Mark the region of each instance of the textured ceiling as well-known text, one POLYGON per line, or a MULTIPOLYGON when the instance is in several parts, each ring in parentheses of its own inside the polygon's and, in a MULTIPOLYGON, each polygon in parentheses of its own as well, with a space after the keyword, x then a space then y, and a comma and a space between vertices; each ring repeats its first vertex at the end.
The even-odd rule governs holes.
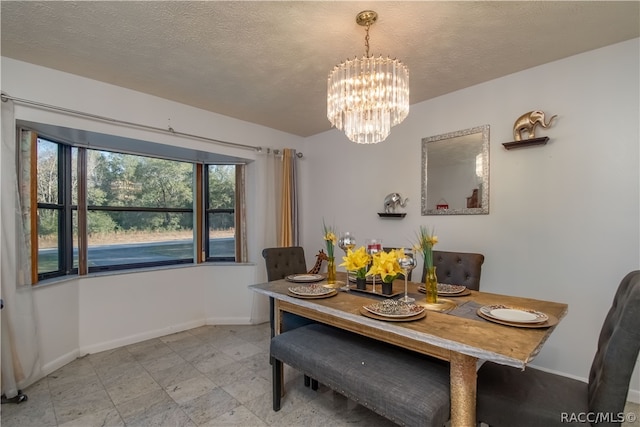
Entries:
POLYGON ((535 2, 379 1, 362 2, 306 1, 209 1, 135 2, 1 1, 1 52, 4 56, 117 85, 302 136, 308 136, 330 129, 326 115, 326 81, 329 69, 343 60, 364 54, 364 28, 356 24, 355 15, 362 10, 374 9, 380 17, 370 30, 371 54, 398 57, 409 67, 411 104, 551 61, 640 36, 639 1, 613 2, 539 1, 535 2))

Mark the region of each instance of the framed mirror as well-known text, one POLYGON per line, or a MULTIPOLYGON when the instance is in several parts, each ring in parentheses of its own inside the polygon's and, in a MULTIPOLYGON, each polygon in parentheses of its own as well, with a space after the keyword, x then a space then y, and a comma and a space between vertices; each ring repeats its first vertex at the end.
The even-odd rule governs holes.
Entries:
POLYGON ((445 134, 422 138, 422 215, 458 215, 489 214, 489 124, 445 134))

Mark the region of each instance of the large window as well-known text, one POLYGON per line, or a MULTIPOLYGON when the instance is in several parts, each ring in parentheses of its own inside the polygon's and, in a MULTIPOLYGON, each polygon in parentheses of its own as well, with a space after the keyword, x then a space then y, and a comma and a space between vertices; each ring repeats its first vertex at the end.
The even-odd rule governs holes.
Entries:
POLYGON ((87 150, 87 212, 88 261, 89 271, 127 267, 133 264, 153 265, 192 262, 194 257, 193 208, 193 164, 161 159, 103 151, 87 150))
POLYGON ((206 182, 205 193, 206 212, 205 221, 206 240, 210 243, 205 248, 207 260, 233 261, 235 257, 235 206, 236 202, 235 191, 235 166, 225 165, 207 165, 205 181, 206 182))
POLYGON ((158 266, 170 264, 193 263, 200 238, 205 257, 200 258, 210 261, 235 261, 236 165, 199 164, 195 162, 179 161, 141 155, 125 154, 119 152, 80 148, 43 138, 37 138, 38 263, 38 279, 77 273, 84 270, 89 272, 158 266), (86 259, 86 267, 81 266, 80 259, 86 259), (204 174, 196 174, 197 168, 202 168, 204 174), (205 218, 202 224, 197 221, 199 217, 205 218), (202 212, 197 212, 197 206, 202 206, 202 212), (202 193, 196 191, 200 187, 205 189, 202 193))
POLYGON ((66 214, 64 201, 65 195, 63 181, 67 172, 64 167, 67 163, 63 161, 68 156, 68 151, 65 146, 48 141, 37 139, 37 165, 38 169, 37 191, 38 213, 38 244, 39 252, 37 268, 39 275, 45 276, 62 274, 66 270, 70 270, 69 259, 65 260, 64 252, 60 251, 64 248, 62 240, 64 236, 64 227, 66 214))

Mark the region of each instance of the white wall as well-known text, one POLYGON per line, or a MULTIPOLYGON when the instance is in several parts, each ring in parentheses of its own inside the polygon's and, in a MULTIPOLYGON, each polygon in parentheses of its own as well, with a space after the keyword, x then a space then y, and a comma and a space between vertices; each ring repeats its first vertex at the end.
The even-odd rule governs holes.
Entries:
MULTIPOLYGON (((175 145, 249 159, 247 174, 247 198, 249 241, 249 263, 244 265, 202 265, 146 272, 139 271, 110 275, 67 279, 59 283, 35 287, 34 295, 41 335, 41 359, 45 373, 51 372, 82 354, 103 350, 207 323, 211 324, 263 322, 268 320, 268 306, 266 298, 255 295, 247 289, 247 285, 267 280, 260 252, 266 243, 264 211, 266 204, 265 155, 254 151, 224 147, 203 141, 183 138, 166 133, 134 129, 23 105, 16 103, 15 118, 19 119, 175 145)), ((150 126, 165 128, 170 124, 176 131, 254 146, 279 148, 300 146, 302 138, 129 90, 2 57, 2 91, 12 96, 150 126)))
MULTIPOLYGON (((534 361, 540 367, 584 379, 595 350, 597 334, 618 282, 626 272, 640 267, 639 86, 639 43, 637 39, 528 70, 412 106, 410 115, 382 144, 358 147, 334 130, 305 139, 117 87, 2 57, 2 91, 18 97, 163 128, 169 123, 178 131, 258 146, 301 148, 305 156, 300 162, 302 240, 310 265, 316 252, 324 246, 320 234, 323 217, 339 229, 352 231, 361 243, 367 237, 380 237, 388 246, 409 246, 420 224, 434 226, 440 239, 437 249, 482 252, 486 257, 482 277, 482 290, 567 302, 570 311, 534 361), (474 216, 420 216, 420 146, 421 138, 485 124, 491 125, 490 175, 490 214, 474 216), (546 146, 507 151, 500 144, 511 140, 514 119, 533 108, 559 115, 553 127, 539 132, 552 138, 546 146), (383 197, 394 190, 411 199, 404 220, 379 219, 383 197)), ((265 205, 265 167, 260 154, 145 131, 120 127, 24 106, 16 106, 16 118, 219 152, 256 160, 249 166, 249 255, 252 266, 203 266, 77 279, 35 289, 42 343, 42 359, 49 372, 84 352, 100 350, 198 324, 244 322, 268 319, 265 301, 248 292, 245 285, 266 279, 260 252, 265 245, 266 228, 261 211, 265 205)), ((631 398, 640 401, 637 368, 631 398)))
MULTIPOLYGON (((639 85, 639 43, 636 39, 517 73, 412 106, 407 120, 393 129, 387 141, 373 146, 358 146, 334 130, 305 139, 305 192, 313 197, 302 209, 304 246, 309 255, 322 247, 320 228, 323 219, 334 223, 338 230, 353 232, 360 243, 375 236, 389 246, 410 246, 420 225, 434 226, 440 242, 435 249, 476 252, 485 254, 481 285, 482 290, 569 303, 569 312, 533 362, 537 366, 585 379, 596 348, 597 336, 617 286, 625 273, 640 268, 639 85), (486 124, 490 124, 490 214, 473 216, 420 216, 421 138, 486 124), (507 151, 500 143, 511 141, 514 120, 525 112, 536 109, 559 116, 550 129, 537 128, 539 136, 550 136, 548 145, 507 151), (396 191, 410 198, 405 219, 380 219, 376 213, 382 211, 383 196, 396 191)), ((640 385, 637 366, 631 386, 638 401, 640 385)))

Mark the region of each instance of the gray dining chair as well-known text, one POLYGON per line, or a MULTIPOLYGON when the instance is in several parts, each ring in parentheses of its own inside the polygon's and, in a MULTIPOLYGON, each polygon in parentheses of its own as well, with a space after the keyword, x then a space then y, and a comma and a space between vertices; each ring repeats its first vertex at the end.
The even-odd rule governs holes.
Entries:
MULTIPOLYGON (((303 247, 296 246, 294 247, 275 247, 263 249, 262 253, 265 263, 268 281, 281 280, 292 274, 302 274, 307 273, 306 261, 303 247)), ((290 313, 284 312, 281 318, 281 332, 294 329, 314 322, 313 320, 290 313)), ((271 339, 275 334, 275 325, 274 300, 271 296, 269 299, 271 339)), ((310 378, 305 375, 304 380, 305 385, 309 386, 310 382, 310 378)), ((314 381, 313 386, 315 390, 318 383, 314 381)))
POLYGON ((579 422, 578 416, 609 417, 597 426, 620 426, 618 417, 623 413, 629 388, 629 384, 640 349, 640 271, 632 271, 622 280, 614 297, 612 305, 605 319, 599 336, 597 350, 589 374, 588 383, 531 368, 522 371, 514 368, 487 362, 478 371, 477 408, 477 419, 494 427, 505 426, 547 426, 591 425, 579 422))
MULTIPOLYGON (((292 274, 303 274, 307 272, 305 256, 303 247, 279 247, 267 248, 262 251, 262 255, 265 260, 268 281, 281 280, 292 274)), ((289 313, 284 313, 281 320, 281 327, 282 331, 288 330, 311 323, 312 321, 306 318, 289 313)), ((275 332, 274 317, 274 303, 273 298, 270 298, 270 311, 271 337, 273 337, 275 332)))
MULTIPOLYGON (((436 274, 438 279, 438 283, 462 285, 472 290, 479 290, 482 265, 484 261, 484 255, 477 253, 451 252, 444 251, 433 251, 433 261, 436 268, 436 274)), ((426 275, 426 266, 423 266, 423 271, 421 281, 424 284, 426 275)))

